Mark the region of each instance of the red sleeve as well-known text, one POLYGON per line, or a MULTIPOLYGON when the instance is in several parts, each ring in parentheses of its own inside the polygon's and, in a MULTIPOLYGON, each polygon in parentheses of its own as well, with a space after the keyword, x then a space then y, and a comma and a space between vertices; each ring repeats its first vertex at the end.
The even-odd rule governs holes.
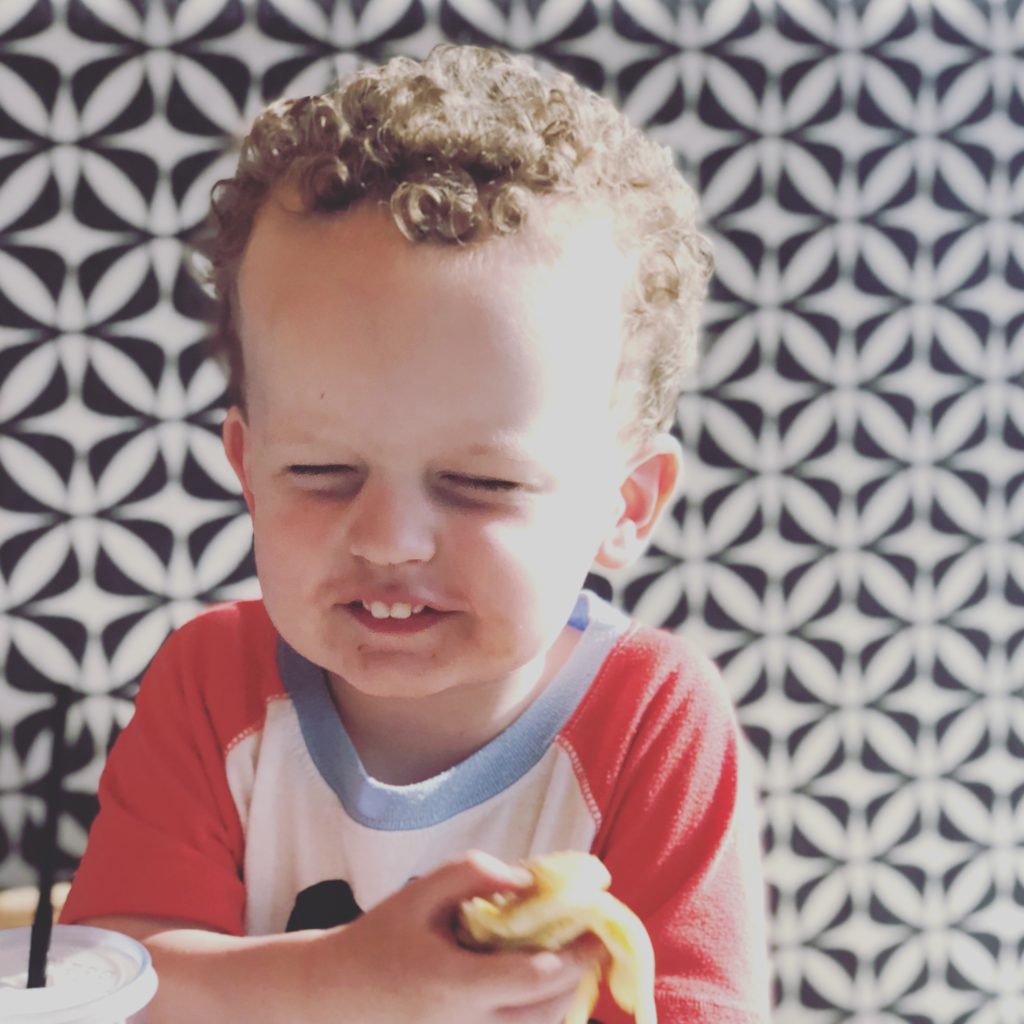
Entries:
POLYGON ((253 631, 236 605, 207 611, 171 635, 154 658, 141 683, 133 717, 115 743, 104 770, 98 792, 100 808, 61 915, 62 924, 102 915, 139 915, 177 918, 230 934, 242 935, 245 899, 242 868, 245 837, 225 775, 224 756, 231 737, 239 735, 266 704, 259 697, 239 698, 246 662, 266 654, 273 637, 257 620, 253 631))
MULTIPOLYGON (((588 788, 601 819, 592 849, 612 873, 612 892, 642 917, 655 949, 657 1018, 664 1024, 766 1024, 770 1019, 769 972, 765 896, 754 794, 741 750, 742 741, 725 687, 711 662, 689 650, 673 635, 641 627, 632 629, 612 652, 562 737, 575 749, 581 784, 588 788)), ((604 1024, 626 1024, 630 1020, 604 991, 593 1016, 604 1024)))

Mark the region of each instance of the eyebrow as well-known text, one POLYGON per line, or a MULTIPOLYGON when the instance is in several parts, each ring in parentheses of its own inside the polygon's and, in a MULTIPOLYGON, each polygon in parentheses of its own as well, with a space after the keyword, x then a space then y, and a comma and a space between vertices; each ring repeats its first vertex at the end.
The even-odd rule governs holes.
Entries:
POLYGON ((526 464, 534 464, 536 460, 523 448, 511 441, 507 442, 498 441, 490 443, 476 443, 460 450, 460 454, 489 456, 494 455, 526 464))

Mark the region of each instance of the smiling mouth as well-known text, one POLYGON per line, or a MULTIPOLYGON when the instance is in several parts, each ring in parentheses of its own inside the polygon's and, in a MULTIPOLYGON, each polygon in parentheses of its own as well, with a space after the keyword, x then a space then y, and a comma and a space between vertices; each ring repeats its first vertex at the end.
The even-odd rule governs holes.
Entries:
POLYGON ((412 606, 408 604, 401 604, 389 606, 374 602, 368 605, 361 601, 355 601, 342 606, 350 613, 353 619, 365 628, 373 632, 402 634, 416 632, 427 629, 437 624, 453 613, 440 611, 427 606, 412 606))
POLYGON ((376 601, 369 602, 363 601, 351 602, 350 607, 360 607, 368 611, 377 619, 407 619, 411 616, 419 614, 428 607, 423 604, 414 604, 399 602, 390 605, 384 602, 376 601))

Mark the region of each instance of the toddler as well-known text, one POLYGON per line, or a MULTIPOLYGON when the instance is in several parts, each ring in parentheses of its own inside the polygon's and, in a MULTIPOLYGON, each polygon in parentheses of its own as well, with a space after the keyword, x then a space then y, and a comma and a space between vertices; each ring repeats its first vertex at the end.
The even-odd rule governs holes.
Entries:
MULTIPOLYGON (((711 662, 675 636, 634 622, 583 586, 590 568, 620 569, 641 554, 678 484, 682 449, 670 430, 682 382, 696 351, 699 310, 712 263, 708 244, 695 227, 695 199, 666 150, 639 133, 612 105, 563 74, 544 76, 502 51, 442 43, 422 63, 402 56, 353 74, 324 96, 277 101, 259 116, 243 146, 235 176, 215 187, 208 271, 218 305, 216 341, 229 369, 230 404, 222 435, 251 516, 262 599, 213 606, 167 639, 141 683, 134 717, 113 748, 99 788, 100 809, 61 920, 116 928, 146 942, 161 980, 151 1022, 558 1023, 602 947, 590 936, 559 952, 470 952, 455 942, 451 918, 461 899, 529 887, 519 861, 564 848, 594 852, 612 872, 612 892, 644 920, 655 949, 661 1022, 764 1024, 768 1018, 767 950, 753 798, 730 700, 711 662)), ((603 1024, 627 1019, 604 991, 593 1014, 603 1024)))

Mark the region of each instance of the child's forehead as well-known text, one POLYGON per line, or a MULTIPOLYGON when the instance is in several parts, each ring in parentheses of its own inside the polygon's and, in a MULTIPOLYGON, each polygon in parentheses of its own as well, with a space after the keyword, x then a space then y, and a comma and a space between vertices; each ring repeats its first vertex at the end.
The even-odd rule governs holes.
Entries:
MULTIPOLYGON (((453 368, 462 374, 466 396, 497 372, 507 381, 533 388, 538 380, 569 382, 557 386, 587 408, 606 402, 622 351, 625 260, 617 250, 608 220, 560 207, 548 230, 492 239, 462 248, 438 243, 411 242, 398 231, 387 208, 369 202, 338 215, 304 215, 294 196, 284 193, 269 205, 246 254, 240 279, 241 323, 248 392, 266 387, 283 403, 280 385, 284 378, 309 388, 323 380, 327 392, 338 377, 364 375, 356 405, 383 372, 402 394, 407 377, 414 376, 419 389, 451 394, 446 377, 453 368), (317 367, 311 375, 292 365, 298 361, 317 367)), ((310 396, 303 393, 287 403, 299 413, 310 396)))
POLYGON ((399 230, 386 206, 370 200, 337 214, 305 214, 294 192, 279 189, 260 213, 241 264, 239 279, 239 320, 244 343, 249 327, 295 312, 291 297, 300 293, 309 301, 321 301, 331 293, 368 292, 385 309, 418 287, 461 288, 469 316, 485 307, 489 296, 504 302, 516 317, 542 319, 566 337, 588 329, 590 320, 598 315, 623 323, 627 286, 634 264, 617 246, 609 218, 600 211, 582 211, 559 202, 536 208, 532 226, 509 236, 491 236, 464 246, 428 241, 411 242, 399 230))

